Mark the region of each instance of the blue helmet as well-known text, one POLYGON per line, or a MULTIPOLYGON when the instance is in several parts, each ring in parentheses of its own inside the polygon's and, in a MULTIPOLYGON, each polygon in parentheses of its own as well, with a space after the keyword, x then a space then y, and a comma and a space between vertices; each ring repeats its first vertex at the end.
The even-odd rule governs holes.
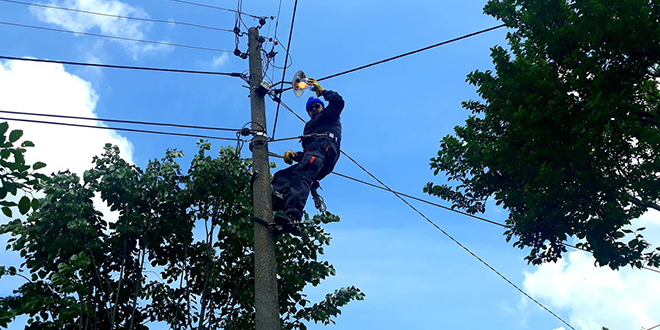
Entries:
POLYGON ((306 110, 309 111, 310 104, 311 105, 315 103, 320 103, 324 108, 325 106, 325 104, 318 98, 313 97, 309 97, 309 98, 306 104, 306 110))

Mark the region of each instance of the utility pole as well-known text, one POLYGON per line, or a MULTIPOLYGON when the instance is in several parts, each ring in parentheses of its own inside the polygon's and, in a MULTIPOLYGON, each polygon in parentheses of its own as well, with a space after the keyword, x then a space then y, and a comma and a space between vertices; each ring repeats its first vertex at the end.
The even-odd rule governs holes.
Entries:
MULTIPOLYGON (((253 167, 256 177, 253 184, 253 203, 255 216, 269 223, 273 223, 271 190, 270 181, 270 171, 268 151, 264 94, 256 92, 263 80, 262 71, 261 46, 259 39, 259 30, 253 26, 248 33, 249 41, 248 48, 250 75, 250 90, 252 130, 260 133, 254 135, 252 148, 253 158, 253 167)), ((255 221, 254 226, 255 280, 255 322, 256 330, 281 330, 280 325, 278 300, 277 267, 275 248, 275 239, 273 231, 265 225, 255 221)))

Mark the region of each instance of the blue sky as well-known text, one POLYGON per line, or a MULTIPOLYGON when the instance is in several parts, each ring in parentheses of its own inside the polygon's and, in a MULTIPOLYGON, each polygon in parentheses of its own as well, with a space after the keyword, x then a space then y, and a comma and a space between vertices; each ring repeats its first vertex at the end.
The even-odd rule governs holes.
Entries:
MULTIPOLYGON (((564 324, 526 298, 389 193, 331 175, 322 182, 322 193, 330 211, 341 216, 341 223, 326 226, 334 238, 325 256, 337 269, 337 276, 306 292, 315 300, 338 287, 354 285, 366 292, 366 300, 347 305, 333 329, 435 329, 439 328, 538 329, 568 329, 564 324)), ((444 204, 441 200, 423 195, 422 188, 428 181, 443 182, 443 176, 434 177, 427 164, 439 149, 439 141, 468 116, 460 102, 476 98, 475 88, 464 82, 470 71, 492 69, 489 47, 506 44, 504 28, 321 82, 322 87, 339 92, 345 100, 342 149, 393 189, 444 204)), ((104 69, 0 60, 0 110, 239 128, 250 120, 249 97, 242 80, 230 77, 104 69)), ((304 70, 309 77, 323 77, 500 24, 496 19, 483 14, 484 0, 410 1, 401 2, 336 0, 331 2, 299 1, 286 80, 297 70, 304 70)), ((657 273, 627 269, 617 272, 593 267, 590 257, 574 251, 558 264, 530 267, 522 260, 526 253, 506 243, 501 228, 424 204, 413 202, 428 217, 516 284, 577 329, 638 329, 659 324, 660 284, 657 273)), ((70 61, 241 73, 248 69, 248 62, 229 53, 97 38, 0 24, 0 55, 70 61)), ((195 153, 197 139, 11 122, 11 128, 24 128, 26 137, 38 145, 29 157, 47 162, 49 172, 68 168, 82 173, 106 141, 119 144, 126 158, 140 166, 163 155, 167 148, 181 149, 189 156, 195 153)), ((0 2, 0 22, 79 31, 234 51, 234 34, 171 24, 133 22, 0 2)), ((48 0, 39 3, 128 16, 192 23, 233 30, 235 14, 168 1, 48 0)), ((281 107, 275 137, 280 138, 300 135, 304 124, 281 107)), ((254 0, 243 3, 244 13, 277 17, 279 1, 254 0)), ((287 43, 294 1, 283 1, 276 37, 287 43)), ((647 238, 660 242, 660 214, 649 213, 638 221, 648 227, 647 238)), ((346 158, 341 157, 335 171, 371 182, 370 178, 346 158)), ((305 118, 304 103, 310 92, 298 99, 288 91, 282 100, 305 118)), ((271 143, 269 149, 277 153, 299 148, 296 141, 271 143)), ((507 214, 490 203, 485 217, 502 223, 507 214)), ((271 135, 277 104, 266 101, 268 129, 271 135)), ((198 0, 202 3, 234 9, 236 1, 198 0)), ((18 280, 2 278, 0 294, 7 295, 18 280)), ((272 37, 276 22, 269 20, 260 33, 272 37)), ((229 133, 190 130, 184 132, 232 137, 229 133)), ((14 255, 0 251, 1 260, 19 263, 14 255)), ((282 70, 267 71, 275 83, 281 80, 282 70)), ((276 66, 284 64, 284 50, 277 48, 276 66)), ((243 16, 246 26, 256 26, 257 20, 243 16)), ((246 52, 248 39, 242 37, 238 48, 246 52)), ((212 141, 215 149, 232 142, 212 141)), ((285 164, 275 159, 280 169, 285 164)))

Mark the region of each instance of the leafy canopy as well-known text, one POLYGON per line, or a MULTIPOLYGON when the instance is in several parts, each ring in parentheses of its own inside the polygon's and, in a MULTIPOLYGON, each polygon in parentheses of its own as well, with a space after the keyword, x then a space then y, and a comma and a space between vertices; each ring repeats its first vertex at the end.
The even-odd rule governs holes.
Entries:
POLYGON ((660 3, 656 0, 564 0, 548 1, 526 0, 489 0, 484 12, 501 20, 511 29, 507 36, 509 49, 494 47, 491 54, 496 71, 473 71, 466 80, 477 87, 481 100, 465 101, 462 106, 472 113, 463 126, 455 126, 455 134, 443 137, 437 157, 430 159, 435 174, 444 173, 451 184, 427 184, 425 191, 450 201, 457 207, 472 213, 484 212, 487 199, 492 198, 509 211, 507 240, 516 239, 514 246, 532 248, 526 259, 533 264, 557 260, 565 250, 563 243, 569 236, 583 240, 580 246, 593 252, 597 263, 616 269, 622 266, 660 266, 660 251, 649 249, 650 245, 640 233, 641 228, 634 232, 625 228, 649 209, 660 210, 660 95, 658 88, 660 53, 660 3))
MULTIPOLYGON (((209 156, 210 145, 202 140, 187 172, 176 162, 183 154, 179 150, 168 151, 163 159, 150 161, 144 170, 123 160, 116 146, 106 145, 103 155, 94 159, 92 168, 85 172, 82 179, 72 172, 55 173, 42 190, 45 194, 40 207, 25 220, 16 219, 0 227, 0 233, 11 233, 10 248, 21 253, 25 275, 15 268, 8 275, 21 275, 27 280, 12 296, 0 298, 0 326, 5 326, 18 315, 29 315, 28 329, 146 329, 156 321, 160 329, 164 323, 171 329, 253 329, 254 298, 253 287, 254 276, 253 229, 250 183, 251 165, 249 160, 239 158, 235 149, 222 147, 218 158, 209 156), (107 222, 91 200, 98 194, 118 216, 117 222, 107 222)), ((316 285, 336 272, 329 263, 318 259, 331 237, 321 228, 320 224, 340 221, 337 216, 326 213, 309 219, 314 224, 304 227, 302 237, 280 236, 277 241, 278 271, 281 316, 283 329, 306 329, 304 322, 313 321, 328 324, 341 312, 339 308, 354 300, 363 300, 364 294, 354 287, 338 289, 319 303, 312 304, 301 291, 308 284, 316 285)))

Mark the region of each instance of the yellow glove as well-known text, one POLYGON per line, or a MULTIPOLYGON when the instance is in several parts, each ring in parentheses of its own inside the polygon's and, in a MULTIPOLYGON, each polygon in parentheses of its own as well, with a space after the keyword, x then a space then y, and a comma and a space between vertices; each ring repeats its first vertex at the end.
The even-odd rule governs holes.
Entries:
POLYGON ((289 150, 284 153, 284 162, 290 165, 293 164, 293 160, 297 155, 297 153, 290 150, 289 150))
POLYGON ((307 83, 312 86, 311 88, 316 94, 319 98, 324 90, 317 81, 313 78, 307 78, 307 83))

